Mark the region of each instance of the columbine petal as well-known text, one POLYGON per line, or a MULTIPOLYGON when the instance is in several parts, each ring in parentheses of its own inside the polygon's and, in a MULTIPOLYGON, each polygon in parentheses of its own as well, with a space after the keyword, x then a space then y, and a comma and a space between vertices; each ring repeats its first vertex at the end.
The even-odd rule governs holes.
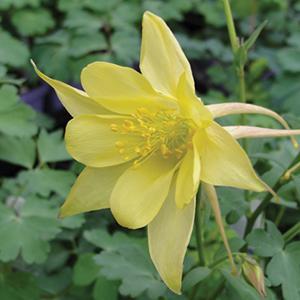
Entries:
POLYGON ((157 156, 153 156, 136 168, 131 168, 124 172, 117 182, 113 190, 110 201, 111 210, 115 218, 118 222, 122 226, 134 229, 142 227, 150 223, 158 212, 167 196, 174 171, 174 164, 167 160, 157 156))
POLYGON ((284 130, 274 129, 264 128, 252 126, 224 126, 223 128, 229 132, 233 137, 237 139, 242 138, 253 138, 274 137, 285 137, 295 135, 300 135, 300 130, 284 130))
POLYGON ((266 190, 266 185, 259 179, 251 165, 251 162, 242 148, 228 132, 216 123, 214 123, 204 131, 199 139, 197 144, 200 154, 202 171, 201 172, 201 180, 212 185, 229 186, 257 191, 262 191, 266 190))
POLYGON ((77 179, 70 192, 66 200, 60 210, 60 217, 72 216, 79 213, 102 209, 109 208, 109 201, 112 190, 117 180, 122 173, 128 168, 128 164, 124 164, 116 166, 103 168, 94 168, 86 167, 81 173, 77 179))
POLYGON ((160 109, 176 108, 175 101, 157 93, 151 86, 147 80, 139 73, 133 69, 116 65, 111 63, 101 62, 95 62, 84 68, 81 74, 81 81, 84 88, 88 95, 100 102, 104 106, 109 109, 118 113, 126 114, 130 114, 135 112, 137 108, 143 107, 152 110, 156 111, 160 109))
POLYGON ((141 141, 138 137, 119 133, 112 130, 112 126, 121 126, 124 119, 123 117, 113 116, 87 115, 83 115, 76 117, 69 122, 66 128, 65 141, 68 152, 77 160, 87 166, 94 167, 105 167, 120 164, 135 157, 136 153, 132 150, 127 152, 125 150, 134 148, 134 145, 141 141), (126 146, 123 153, 120 153, 120 149, 117 148, 118 143, 126 146))
POLYGON ((66 109, 72 116, 76 116, 82 114, 108 114, 112 113, 106 109, 98 102, 92 99, 84 92, 80 90, 66 84, 60 81, 52 79, 41 72, 36 66, 33 61, 31 61, 34 68, 39 77, 49 84, 56 92, 58 97, 66 109))
POLYGON ((162 208, 156 217, 148 226, 148 233, 149 249, 152 260, 161 277, 168 287, 176 293, 179 294, 181 290, 181 282, 183 267, 183 262, 187 247, 189 243, 193 227, 195 207, 195 199, 192 200, 186 207, 181 209, 176 206, 174 196, 174 187, 170 192, 162 208))
MULTIPOLYGON (((287 122, 279 115, 275 112, 269 109, 259 106, 251 104, 243 103, 237 103, 233 102, 231 103, 227 103, 207 105, 206 107, 210 110, 214 118, 222 117, 224 116, 236 114, 260 114, 268 116, 273 118, 279 122, 284 128, 290 130, 290 128, 287 122)), ((297 146, 298 148, 298 144, 296 140, 292 138, 292 142, 296 148, 297 146)))
POLYGON ((190 66, 179 44, 171 31, 163 20, 159 17, 149 12, 145 12, 143 19, 142 42, 141 48, 140 67, 143 74, 149 81, 155 89, 167 95, 171 95, 176 97, 176 90, 179 79, 184 71, 187 75, 190 86, 194 87, 194 82, 190 66))
POLYGON ((177 88, 177 94, 178 104, 180 108, 183 115, 189 118, 192 118, 195 123, 201 128, 206 127, 212 122, 212 115, 211 113, 202 102, 196 95, 194 89, 190 86, 188 82, 186 73, 184 73, 180 76, 177 88))
POLYGON ((191 149, 189 150, 183 159, 179 168, 177 176, 176 183, 175 201, 178 208, 182 208, 191 201, 194 197, 197 191, 199 185, 200 179, 200 175, 201 167, 199 154, 196 145, 191 149))

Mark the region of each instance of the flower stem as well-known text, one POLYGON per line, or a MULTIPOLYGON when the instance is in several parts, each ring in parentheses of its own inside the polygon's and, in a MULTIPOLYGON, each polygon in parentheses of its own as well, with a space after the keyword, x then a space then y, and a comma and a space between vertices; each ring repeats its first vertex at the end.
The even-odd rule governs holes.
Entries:
MULTIPOLYGON (((271 193, 268 193, 264 198, 260 204, 247 220, 247 223, 244 235, 245 237, 251 232, 253 228, 257 218, 264 210, 269 204, 271 201, 273 197, 271 193)), ((291 179, 290 178, 286 178, 285 175, 287 170, 288 170, 299 161, 300 157, 300 152, 285 171, 284 169, 284 171, 275 184, 272 189, 276 192, 287 182, 291 179)))
POLYGON ((282 219, 286 210, 286 207, 282 206, 281 206, 277 215, 274 222, 277 227, 279 226, 282 219))
MULTIPOLYGON (((239 90, 240 102, 245 103, 246 103, 246 90, 245 77, 244 66, 242 65, 240 66, 239 66, 237 71, 239 80, 239 90)), ((243 114, 242 116, 244 116, 243 114)))
POLYGON ((238 44, 238 39, 236 33, 235 27, 233 19, 230 5, 229 0, 223 0, 224 8, 226 19, 229 36, 233 53, 235 54, 238 49, 239 45, 238 44))
POLYGON ((283 236, 283 237, 285 241, 285 243, 289 242, 291 240, 297 235, 300 233, 300 222, 299 222, 296 224, 286 232, 283 236))
MULTIPOLYGON (((245 73, 244 69, 245 63, 241 61, 242 60, 237 61, 237 53, 240 47, 239 39, 238 39, 232 14, 229 0, 223 0, 225 14, 229 37, 231 44, 232 51, 234 58, 234 62, 236 73, 239 83, 238 89, 238 93, 239 101, 243 103, 246 103, 246 92, 245 73)), ((242 114, 240 118, 240 121, 241 125, 245 125, 246 121, 246 116, 242 114)), ((246 151, 248 146, 246 140, 242 140, 242 144, 246 151)), ((246 193, 246 196, 248 196, 248 193, 246 193)))
MULTIPOLYGON (((246 103, 246 91, 245 76, 244 65, 239 65, 237 70, 237 74, 239 79, 239 92, 240 102, 245 103, 246 103)), ((247 123, 246 118, 246 117, 243 113, 240 118, 240 121, 241 125, 245 125, 247 123)), ((248 146, 247 139, 243 139, 242 144, 245 150, 247 151, 248 146)), ((247 191, 245 195, 249 195, 247 191)))
POLYGON ((197 200, 196 208, 195 221, 195 225, 196 241, 198 254, 199 262, 199 266, 205 266, 206 263, 205 258, 203 244, 202 230, 201 213, 202 208, 201 207, 201 188, 199 188, 196 198, 197 200))
MULTIPOLYGON (((194 225, 196 238, 196 242, 198 255, 199 262, 198 263, 199 266, 204 266, 207 264, 206 263, 203 244, 202 227, 202 222, 201 217, 202 213, 202 209, 201 204, 202 206, 201 197, 201 187, 199 187, 196 197, 196 206, 195 221, 194 225)), ((195 285, 191 292, 189 299, 194 300, 196 296, 198 290, 199 284, 195 285)))

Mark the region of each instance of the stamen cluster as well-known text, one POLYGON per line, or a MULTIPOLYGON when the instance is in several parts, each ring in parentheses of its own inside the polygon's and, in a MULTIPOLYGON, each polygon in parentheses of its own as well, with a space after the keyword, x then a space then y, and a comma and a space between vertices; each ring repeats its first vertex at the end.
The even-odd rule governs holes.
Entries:
POLYGON ((139 108, 136 113, 127 119, 125 119, 121 125, 111 124, 111 130, 123 134, 136 136, 140 141, 133 146, 123 141, 117 141, 115 145, 122 156, 127 160, 129 159, 129 153, 135 152, 139 158, 134 161, 134 165, 138 166, 154 153, 159 153, 166 159, 173 157, 180 159, 186 152, 188 148, 192 146, 192 137, 194 133, 194 126, 193 122, 180 116, 176 111, 170 110, 163 110, 156 112, 151 112, 144 108, 139 108))

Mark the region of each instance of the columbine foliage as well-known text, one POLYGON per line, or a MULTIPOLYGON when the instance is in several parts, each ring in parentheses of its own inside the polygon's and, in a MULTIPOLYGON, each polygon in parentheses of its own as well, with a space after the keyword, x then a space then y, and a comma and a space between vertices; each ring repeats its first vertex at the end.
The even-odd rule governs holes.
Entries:
MULTIPOLYGON (((219 0, 188 1, 128 0, 49 1, 31 0, 1 0, 0 5, 1 24, 0 33, 0 150, 1 168, 0 211, 0 299, 19 300, 31 300, 55 298, 60 300, 153 299, 175 300, 196 299, 238 300, 242 299, 261 300, 259 294, 242 276, 234 277, 228 271, 224 248, 208 204, 204 202, 200 213, 206 266, 198 265, 197 245, 194 231, 185 261, 183 287, 183 295, 176 296, 167 290, 151 263, 143 230, 128 232, 117 227, 109 212, 95 212, 63 219, 56 217, 62 204, 82 166, 71 161, 64 147, 62 128, 68 117, 57 112, 49 90, 36 96, 34 106, 47 112, 48 116, 25 104, 21 98, 42 85, 33 74, 29 61, 30 56, 47 75, 69 82, 78 82, 81 68, 94 60, 103 60, 133 67, 139 59, 139 25, 143 12, 148 9, 164 18, 175 33, 187 56, 191 60, 197 88, 206 103, 236 101, 236 82, 222 4, 219 0)), ((229 243, 233 252, 241 251, 248 247, 265 274, 267 299, 300 300, 300 249, 299 236, 288 230, 299 222, 300 176, 296 171, 289 179, 282 176, 298 154, 287 140, 264 140, 250 141, 247 146, 248 153, 257 171, 270 186, 278 185, 279 202, 273 201, 265 208, 260 227, 253 230, 246 236, 240 236, 241 228, 236 222, 249 215, 257 200, 264 200, 266 196, 229 189, 218 188, 221 208, 229 243)), ((297 1, 277 1, 273 0, 247 1, 231 0, 232 8, 237 24, 238 34, 247 37, 267 18, 267 23, 248 55, 246 71, 246 97, 248 102, 274 109, 284 115, 292 127, 300 128, 299 54, 300 50, 299 21, 300 6, 297 1)), ((277 128, 277 124, 267 117, 247 116, 247 125, 277 128)), ((223 125, 236 124, 240 117, 233 116, 223 119, 223 125)), ((235 257, 237 264, 241 263, 239 257, 235 257)))

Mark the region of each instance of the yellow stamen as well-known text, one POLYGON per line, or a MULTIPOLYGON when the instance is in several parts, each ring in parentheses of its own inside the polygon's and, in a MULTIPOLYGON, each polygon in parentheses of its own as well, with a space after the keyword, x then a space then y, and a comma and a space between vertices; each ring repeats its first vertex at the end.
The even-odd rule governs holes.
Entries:
POLYGON ((125 143, 121 141, 116 141, 115 146, 118 148, 124 148, 125 147, 125 143))
POLYGON ((113 123, 110 125, 112 131, 117 132, 119 129, 118 125, 113 123))
POLYGON ((134 149, 137 154, 141 154, 141 148, 138 146, 136 146, 135 149, 134 149))
MULTIPOLYGON (((116 142, 116 146, 121 154, 132 155, 137 155, 140 157, 134 162, 134 166, 138 166, 154 153, 160 153, 163 158, 167 159, 173 157, 179 159, 183 156, 189 147, 192 147, 192 136, 193 138, 195 124, 190 120, 184 118, 175 111, 169 110, 161 110, 155 113, 143 108, 138 108, 136 113, 132 114, 131 118, 124 120, 122 124, 118 127, 118 132, 125 135, 138 137, 139 143, 130 147, 120 141, 116 142)), ((117 127, 113 126, 111 127, 115 129, 117 127)))

